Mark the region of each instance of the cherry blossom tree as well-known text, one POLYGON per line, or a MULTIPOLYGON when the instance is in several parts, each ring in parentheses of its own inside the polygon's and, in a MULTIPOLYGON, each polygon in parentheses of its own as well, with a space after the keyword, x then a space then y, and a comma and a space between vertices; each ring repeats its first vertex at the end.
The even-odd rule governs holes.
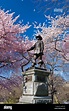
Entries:
MULTIPOLYGON (((49 22, 49 24, 47 27, 46 23, 43 23, 41 26, 41 22, 39 25, 36 21, 34 24, 34 28, 36 29, 36 33, 34 34, 41 34, 43 38, 45 45, 45 51, 43 52, 49 52, 50 51, 51 52, 55 50, 59 51, 59 52, 65 59, 69 60, 67 57, 66 59, 65 50, 64 52, 65 48, 63 48, 65 45, 64 44, 68 44, 68 36, 67 36, 66 32, 69 28, 69 16, 67 15, 66 17, 56 16, 55 18, 50 16, 46 16, 47 20, 48 18, 47 23, 49 22), (67 39, 67 42, 65 43, 65 39, 67 39)), ((68 54, 69 49, 67 48, 66 54, 67 52, 68 54)), ((68 45, 67 46, 68 47, 68 45)))
POLYGON ((14 13, 9 13, 9 11, 4 12, 3 10, 0 10, 0 67, 2 67, 11 63, 14 63, 19 61, 25 58, 26 59, 26 57, 24 55, 24 54, 29 46, 33 43, 28 40, 24 40, 24 38, 19 35, 23 33, 29 28, 30 28, 30 25, 26 24, 27 25, 21 24, 15 24, 15 23, 19 16, 18 16, 14 18, 13 17, 14 13))
POLYGON ((17 20, 19 16, 18 16, 14 18, 14 13, 10 13, 9 11, 5 11, 0 9, 0 83, 2 86, 2 87, 6 88, 10 91, 12 91, 11 89, 11 85, 19 86, 19 85, 22 81, 21 77, 23 76, 15 76, 19 74, 19 68, 21 68, 21 66, 26 65, 28 62, 29 64, 29 58, 28 54, 26 54, 27 49, 35 42, 33 41, 31 41, 27 39, 29 37, 22 37, 22 33, 23 35, 25 31, 26 32, 27 29, 30 28, 31 24, 30 26, 28 23, 25 25, 22 23, 17 23, 16 25, 16 20, 17 20), (11 69, 12 73, 10 77, 10 79, 8 73, 8 71, 10 75, 10 72, 9 72, 11 69), (13 72, 15 72, 15 75, 13 75, 13 72), (6 73, 8 75, 8 79, 6 75, 6 73))
POLYGON ((63 47, 64 56, 65 60, 67 58, 68 61, 69 59, 69 35, 67 35, 67 38, 66 36, 63 42, 63 46, 62 49, 63 47))

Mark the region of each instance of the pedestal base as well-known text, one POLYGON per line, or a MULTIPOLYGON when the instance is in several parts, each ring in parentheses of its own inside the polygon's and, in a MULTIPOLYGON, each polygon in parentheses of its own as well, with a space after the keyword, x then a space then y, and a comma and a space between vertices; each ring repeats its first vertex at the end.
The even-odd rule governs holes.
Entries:
POLYGON ((24 104, 51 104, 52 99, 51 98, 50 96, 41 97, 37 96, 25 96, 25 95, 21 97, 20 96, 19 103, 24 104))
POLYGON ((46 71, 45 69, 37 68, 33 68, 28 70, 27 70, 23 76, 23 95, 20 97, 19 102, 19 103, 26 104, 46 104, 51 103, 51 97, 48 96, 48 84, 47 80, 48 82, 48 77, 50 73, 51 72, 46 71))

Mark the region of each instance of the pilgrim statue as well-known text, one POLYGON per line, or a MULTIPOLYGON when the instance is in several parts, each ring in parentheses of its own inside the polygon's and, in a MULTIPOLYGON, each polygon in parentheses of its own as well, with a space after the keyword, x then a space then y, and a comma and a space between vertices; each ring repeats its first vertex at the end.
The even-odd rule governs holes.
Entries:
POLYGON ((43 63, 42 57, 44 48, 44 44, 42 40, 42 38, 39 34, 38 36, 36 36, 37 41, 36 42, 31 48, 26 51, 29 51, 34 50, 34 56, 32 62, 32 67, 33 67, 37 64, 36 61, 38 58, 38 63, 40 67, 41 67, 44 62, 43 63))

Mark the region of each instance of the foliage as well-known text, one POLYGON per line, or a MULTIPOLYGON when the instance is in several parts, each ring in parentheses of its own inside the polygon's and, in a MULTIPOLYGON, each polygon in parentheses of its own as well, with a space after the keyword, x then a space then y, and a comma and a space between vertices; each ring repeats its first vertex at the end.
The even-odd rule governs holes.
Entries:
POLYGON ((16 20, 17 20, 19 16, 18 16, 14 18, 14 13, 10 13, 9 11, 4 12, 6 11, 0 9, 0 84, 2 85, 1 89, 2 87, 12 92, 12 90, 11 85, 15 85, 15 87, 17 86, 19 87, 21 81, 22 83, 22 76, 20 74, 21 70, 20 70, 22 65, 24 65, 28 63, 29 61, 29 56, 26 56, 29 54, 26 54, 27 49, 35 42, 33 41, 31 41, 27 39, 27 36, 25 40, 23 36, 22 38, 22 33, 23 35, 25 31, 26 32, 27 29, 30 28, 31 24, 30 26, 28 23, 25 25, 22 23, 20 23, 16 24, 16 20), (16 76, 15 74, 12 73, 16 73, 18 75, 20 76, 16 76), (10 72, 9 76, 8 73, 8 72, 10 72))
MULTIPOLYGON (((48 50, 51 52, 55 50, 55 49, 60 52, 64 53, 63 49, 64 51, 64 48, 63 47, 65 38, 67 40, 65 44, 65 45, 69 43, 68 41, 69 39, 68 35, 69 36, 67 33, 67 31, 69 28, 69 24, 68 19, 69 21, 69 16, 64 17, 60 16, 56 16, 54 19, 52 16, 46 16, 47 22, 48 23, 49 21, 49 25, 47 27, 46 23, 43 23, 41 26, 41 22, 39 25, 36 21, 34 24, 35 29, 36 27, 36 34, 41 34, 43 38, 45 45, 45 52, 48 50)), ((67 47, 67 52, 69 52, 68 48, 67 47)))
MULTIPOLYGON (((24 54, 26 51, 28 46, 29 47, 28 41, 27 40, 25 41, 23 37, 20 36, 20 34, 24 33, 29 27, 30 29, 30 25, 26 24, 27 25, 19 24, 15 24, 15 23, 19 16, 18 16, 13 19, 13 14, 15 13, 10 13, 9 15, 9 11, 4 12, 4 11, 0 9, 0 67, 2 67, 6 65, 10 64, 10 65, 15 63, 16 62, 20 61, 20 60, 24 59, 23 53, 24 54)), ((18 62, 17 65, 18 67, 18 62)), ((30 43, 31 45, 31 42, 30 43)))
POLYGON ((16 99, 12 98, 10 98, 5 102, 3 103, 6 104, 15 104, 17 102, 16 99))

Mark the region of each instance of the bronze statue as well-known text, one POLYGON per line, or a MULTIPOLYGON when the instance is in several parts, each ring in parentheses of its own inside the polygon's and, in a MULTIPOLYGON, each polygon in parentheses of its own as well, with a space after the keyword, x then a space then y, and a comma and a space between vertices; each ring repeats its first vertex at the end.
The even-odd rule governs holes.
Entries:
POLYGON ((36 59, 39 59, 38 63, 40 66, 41 67, 43 63, 42 57, 44 48, 44 44, 42 40, 42 38, 39 34, 37 37, 36 35, 37 42, 29 49, 27 51, 33 50, 34 48, 34 56, 32 62, 32 67, 36 65, 36 59))

